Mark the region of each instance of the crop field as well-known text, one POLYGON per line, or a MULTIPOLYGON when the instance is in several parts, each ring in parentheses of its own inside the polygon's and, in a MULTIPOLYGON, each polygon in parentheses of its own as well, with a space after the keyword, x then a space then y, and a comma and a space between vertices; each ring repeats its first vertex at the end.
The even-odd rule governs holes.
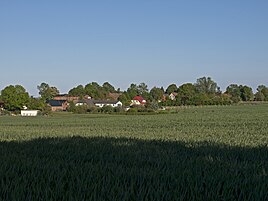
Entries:
POLYGON ((118 201, 131 200, 231 200, 259 200, 268 201, 268 104, 258 104, 256 105, 221 106, 181 108, 169 114, 145 115, 112 115, 98 114, 78 115, 63 113, 50 116, 28 117, 0 116, 0 200, 100 200, 114 200, 118 201))

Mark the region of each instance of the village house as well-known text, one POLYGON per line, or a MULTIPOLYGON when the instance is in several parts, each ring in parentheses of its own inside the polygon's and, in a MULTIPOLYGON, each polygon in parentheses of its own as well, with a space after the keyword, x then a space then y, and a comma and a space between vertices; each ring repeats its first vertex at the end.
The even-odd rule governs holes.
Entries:
POLYGON ((95 106, 94 103, 95 102, 91 99, 84 99, 82 100, 74 101, 75 106, 80 106, 87 105, 92 107, 95 106))
POLYGON ((117 107, 122 107, 122 102, 115 100, 116 101, 112 100, 99 100, 87 99, 83 99, 85 100, 80 100, 75 103, 75 106, 80 106, 87 105, 93 107, 91 106, 102 107, 106 106, 117 107))
POLYGON ((48 103, 51 107, 51 111, 66 111, 68 106, 68 104, 66 100, 49 100, 48 103))
POLYGON ((175 100, 177 95, 179 94, 175 92, 172 92, 171 94, 170 92, 169 99, 173 101, 174 100, 175 100))
POLYGON ((122 105, 123 105, 121 101, 117 101, 116 99, 116 101, 110 100, 93 100, 94 105, 97 107, 111 106, 112 107, 122 107, 122 105))
POLYGON ((130 107, 131 106, 136 106, 145 105, 146 104, 146 100, 141 96, 135 96, 131 101, 130 107))

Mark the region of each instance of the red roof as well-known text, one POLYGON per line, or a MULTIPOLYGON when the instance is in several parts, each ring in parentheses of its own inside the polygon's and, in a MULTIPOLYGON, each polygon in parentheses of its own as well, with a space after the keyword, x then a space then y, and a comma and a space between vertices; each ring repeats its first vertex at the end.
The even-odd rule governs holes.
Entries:
POLYGON ((143 104, 147 102, 146 101, 142 96, 136 96, 131 100, 136 100, 143 104))

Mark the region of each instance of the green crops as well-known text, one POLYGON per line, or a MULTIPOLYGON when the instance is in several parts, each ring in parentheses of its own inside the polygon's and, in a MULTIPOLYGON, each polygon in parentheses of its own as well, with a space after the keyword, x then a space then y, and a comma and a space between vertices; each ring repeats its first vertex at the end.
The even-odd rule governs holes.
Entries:
POLYGON ((228 106, 179 109, 175 114, 147 115, 57 115, 49 117, 0 117, 0 200, 145 200, 251 200, 268 200, 268 104, 258 105, 228 106))

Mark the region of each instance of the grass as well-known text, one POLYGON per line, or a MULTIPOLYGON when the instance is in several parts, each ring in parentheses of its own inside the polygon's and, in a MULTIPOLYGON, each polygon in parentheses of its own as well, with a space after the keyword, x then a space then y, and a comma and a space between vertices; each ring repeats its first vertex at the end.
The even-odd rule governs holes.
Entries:
POLYGON ((268 186, 268 104, 251 105, 193 108, 181 109, 175 114, 150 115, 56 115, 49 117, 0 117, 0 162, 0 200, 268 200, 267 190, 268 186))

